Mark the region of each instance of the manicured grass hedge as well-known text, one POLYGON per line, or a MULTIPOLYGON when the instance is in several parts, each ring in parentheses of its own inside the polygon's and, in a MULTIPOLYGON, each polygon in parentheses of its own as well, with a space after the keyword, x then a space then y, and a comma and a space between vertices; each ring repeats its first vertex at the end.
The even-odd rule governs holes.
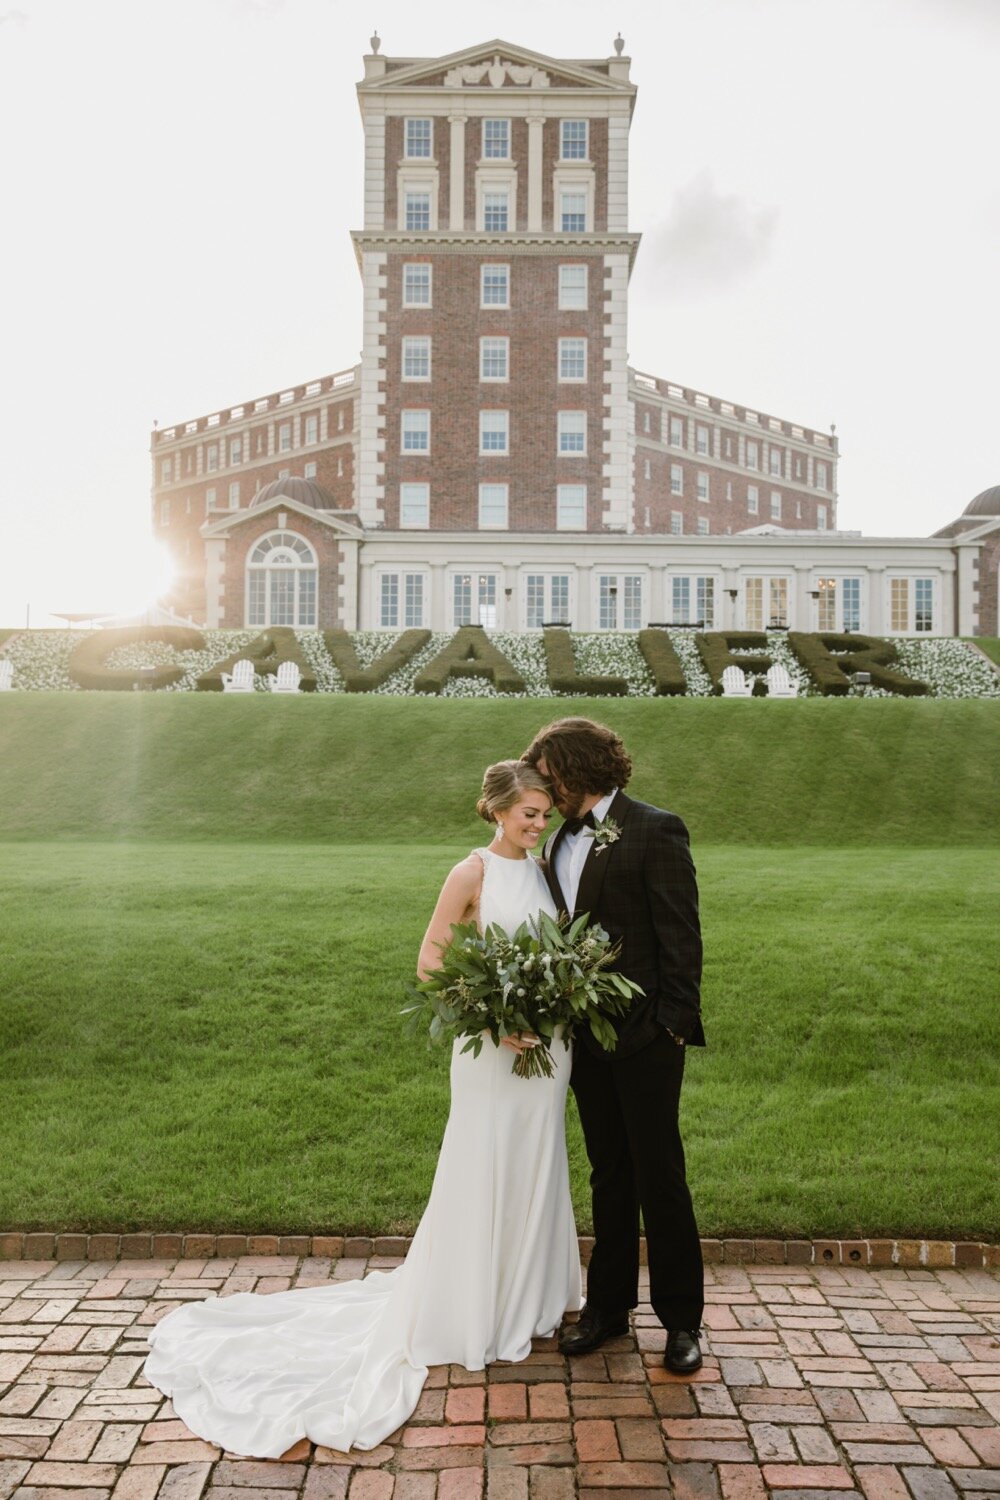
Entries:
POLYGON ((464 625, 418 674, 414 682, 415 692, 423 694, 440 694, 450 676, 479 677, 489 680, 497 691, 503 693, 523 693, 526 686, 524 679, 509 660, 490 639, 482 627, 464 625))
POLYGON ((736 844, 949 846, 995 843, 1000 832, 998 704, 987 700, 885 699, 732 700, 683 698, 542 700, 458 700, 351 695, 102 694, 5 693, 0 700, 0 838, 168 838, 359 841, 391 833, 396 840, 482 836, 473 811, 483 769, 489 762, 520 754, 540 726, 568 712, 587 714, 619 729, 635 759, 634 794, 678 811, 689 823, 695 839, 736 844))
POLYGON ((653 677, 657 695, 684 695, 687 689, 686 679, 681 661, 664 629, 647 629, 639 630, 638 642, 640 650, 653 677))
MULTIPOLYGON (((767 649, 768 643, 765 632, 733 631, 726 632, 698 633, 695 638, 697 648, 702 661, 712 680, 715 693, 719 695, 723 690, 722 678, 726 668, 734 664, 742 672, 762 673, 768 670, 774 659, 767 649), (760 651, 757 655, 733 655, 734 649, 745 652, 760 651)), ((758 696, 763 696, 767 690, 759 682, 754 689, 758 696)))
POLYGON ((340 629, 324 631, 323 640, 335 665, 343 678, 346 691, 354 693, 369 692, 385 683, 399 668, 416 655, 431 638, 431 631, 423 629, 412 629, 404 631, 392 646, 381 654, 373 664, 363 668, 360 664, 351 633, 340 629))
POLYGON ((846 695, 851 687, 850 673, 869 672, 873 686, 904 696, 924 696, 928 685, 892 668, 898 657, 894 643, 885 639, 853 634, 833 633, 810 634, 790 631, 788 641, 794 654, 824 695, 846 695))
POLYGON ((276 674, 281 661, 291 660, 300 668, 299 690, 305 692, 315 692, 317 685, 315 674, 297 639, 296 631, 289 627, 273 627, 263 632, 246 646, 236 650, 198 678, 198 689, 221 692, 223 688, 223 674, 231 675, 238 660, 251 660, 256 673, 261 675, 276 674))
POLYGON ((576 664, 571 635, 568 629, 550 628, 543 631, 543 642, 547 665, 549 683, 556 693, 569 695, 580 694, 593 694, 613 697, 628 695, 628 684, 623 677, 579 673, 576 664))

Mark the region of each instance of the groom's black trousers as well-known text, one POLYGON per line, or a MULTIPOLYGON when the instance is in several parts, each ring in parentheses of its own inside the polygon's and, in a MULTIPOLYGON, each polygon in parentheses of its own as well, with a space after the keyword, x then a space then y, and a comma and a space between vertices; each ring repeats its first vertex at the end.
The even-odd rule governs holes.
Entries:
POLYGON ((666 1329, 696 1330, 700 1325, 703 1309, 703 1267, 700 1242, 686 1176, 677 1113, 686 1051, 665 1032, 637 1052, 619 1059, 612 1054, 596 1055, 582 1040, 575 1044, 571 1078, 591 1166, 595 1244, 588 1272, 588 1305, 611 1315, 636 1306, 638 1299, 640 1207, 646 1234, 652 1307, 666 1329))

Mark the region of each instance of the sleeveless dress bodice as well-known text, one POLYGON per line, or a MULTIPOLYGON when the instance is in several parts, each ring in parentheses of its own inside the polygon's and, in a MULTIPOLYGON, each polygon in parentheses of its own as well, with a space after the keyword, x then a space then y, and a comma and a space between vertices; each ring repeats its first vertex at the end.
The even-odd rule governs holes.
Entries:
MULTIPOLYGON (((302 1438, 338 1450, 374 1448, 407 1421, 417 1404, 430 1365, 459 1364, 476 1371, 495 1360, 520 1361, 530 1352, 532 1337, 552 1334, 566 1310, 581 1307, 581 1271, 569 1189, 564 1120, 572 1051, 561 1039, 552 1041, 553 1077, 522 1079, 514 1075, 512 1050, 487 1043, 477 1057, 461 1050, 465 1039, 453 1044, 450 1068, 451 1105, 429 1200, 403 1265, 387 1272, 372 1271, 361 1281, 331 1283, 272 1294, 239 1293, 181 1305, 152 1327, 144 1375, 171 1399, 176 1413, 195 1434, 236 1454, 277 1458, 302 1438)), ((478 912, 481 927, 497 923, 508 933, 541 910, 556 914, 541 868, 534 859, 510 860, 487 849, 477 851, 485 865, 478 912)), ((359 1128, 358 1152, 367 1149, 359 1128)))

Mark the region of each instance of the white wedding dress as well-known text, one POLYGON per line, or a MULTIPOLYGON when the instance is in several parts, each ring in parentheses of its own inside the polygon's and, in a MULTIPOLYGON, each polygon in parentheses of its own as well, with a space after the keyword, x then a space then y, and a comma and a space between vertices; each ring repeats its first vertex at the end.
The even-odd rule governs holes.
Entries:
MULTIPOLYGON (((365 1278, 269 1294, 240 1293, 183 1304, 150 1330, 144 1376, 172 1399, 175 1412, 195 1434, 233 1452, 263 1458, 277 1457, 302 1438, 340 1450, 373 1448, 404 1423, 416 1407, 430 1365, 456 1363, 477 1371, 493 1360, 519 1361, 530 1352, 532 1337, 552 1334, 566 1310, 581 1307, 581 1272, 569 1190, 564 1118, 571 1054, 561 1040, 552 1043, 554 1078, 520 1079, 511 1072, 515 1054, 486 1041, 478 1058, 452 1047, 450 1111, 428 1203, 403 1265, 365 1278)), ((508 933, 540 910, 556 914, 543 874, 535 859, 514 860, 481 849, 485 869, 480 902, 480 924, 499 923, 508 933)))

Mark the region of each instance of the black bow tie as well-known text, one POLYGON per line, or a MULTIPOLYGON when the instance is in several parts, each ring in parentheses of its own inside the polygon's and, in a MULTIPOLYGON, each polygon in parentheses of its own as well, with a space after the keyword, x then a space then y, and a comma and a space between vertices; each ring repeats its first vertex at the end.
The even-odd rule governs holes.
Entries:
POLYGON ((569 818, 564 821, 566 832, 571 835, 579 833, 582 828, 586 826, 595 831, 597 826, 592 810, 590 810, 581 817, 569 818))

